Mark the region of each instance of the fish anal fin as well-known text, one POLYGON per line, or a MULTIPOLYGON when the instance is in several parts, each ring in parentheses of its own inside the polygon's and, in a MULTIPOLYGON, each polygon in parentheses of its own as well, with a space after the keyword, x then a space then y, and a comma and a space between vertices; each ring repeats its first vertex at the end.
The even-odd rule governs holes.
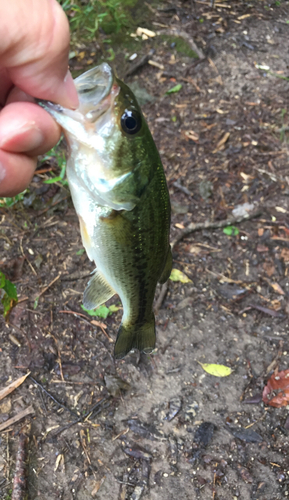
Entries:
POLYGON ((172 267, 172 254, 171 247, 170 245, 167 254, 165 265, 160 278, 159 281, 160 284, 162 284, 166 282, 169 278, 171 273, 172 267))
POLYGON ((154 349, 155 345, 156 338, 155 331, 155 319, 153 313, 150 320, 142 324, 135 324, 131 325, 121 324, 119 329, 114 351, 114 355, 116 359, 122 359, 131 349, 136 348, 140 351, 146 353, 150 353, 154 349))
POLYGON ((93 276, 90 280, 84 292, 83 299, 83 304, 85 308, 89 310, 94 309, 98 307, 108 300, 116 293, 113 289, 108 283, 100 272, 96 270, 93 276))

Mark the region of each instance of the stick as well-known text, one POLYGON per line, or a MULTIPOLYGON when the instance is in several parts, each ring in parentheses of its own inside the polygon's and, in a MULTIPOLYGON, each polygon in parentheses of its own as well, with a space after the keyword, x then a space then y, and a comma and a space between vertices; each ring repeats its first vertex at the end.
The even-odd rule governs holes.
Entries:
POLYGON ((9 419, 0 425, 0 432, 2 431, 11 425, 12 425, 26 416, 34 412, 33 406, 31 405, 17 414, 17 415, 9 419))
POLYGON ((214 229, 229 226, 234 224, 238 224, 246 220, 249 220, 258 216, 261 215, 262 211, 260 208, 255 211, 247 214, 243 216, 237 217, 232 217, 224 220, 218 221, 207 221, 199 223, 192 223, 183 230, 176 238, 173 242, 171 246, 173 251, 174 248, 183 238, 196 231, 204 229, 214 229))
POLYGON ((151 55, 151 50, 150 53, 145 55, 141 58, 133 65, 129 68, 125 74, 125 77, 133 75, 136 72, 143 66, 148 63, 149 60, 152 54, 151 55))
POLYGON ((29 376, 29 377, 37 386, 41 388, 43 392, 49 396, 59 407, 61 407, 67 411, 69 411, 73 416, 77 416, 77 414, 72 410, 68 407, 61 403, 50 393, 42 386, 42 384, 35 379, 30 375, 29 376))
MULTIPOLYGON (((66 430, 74 425, 83 421, 90 415, 94 412, 96 408, 100 406, 103 403, 111 398, 111 396, 106 396, 95 404, 92 408, 88 410, 85 414, 81 416, 77 419, 63 427, 56 431, 53 435, 53 437, 55 437, 62 432, 66 430)), ((97 413, 97 414, 101 412, 102 410, 102 408, 100 408, 97 413)), ((109 402, 109 404, 108 407, 110 404, 109 402)))
POLYGON ((57 277, 52 280, 40 293, 37 297, 39 299, 53 284, 60 278, 61 274, 61 272, 57 277))
MULTIPOLYGON (((196 231, 204 229, 212 229, 225 227, 234 224, 238 224, 246 220, 249 220, 258 216, 261 215, 262 211, 260 208, 255 211, 240 217, 232 217, 224 220, 218 221, 207 221, 199 223, 192 223, 183 230, 179 234, 173 241, 171 245, 172 251, 174 248, 183 238, 196 231)), ((169 285, 169 279, 167 282, 163 284, 158 298, 154 307, 155 312, 158 312, 166 296, 169 285)))
POLYGON ((13 481, 13 490, 11 500, 24 500, 26 487, 26 466, 27 450, 29 439, 27 435, 23 431, 19 437, 19 441, 17 454, 16 458, 15 473, 13 481))

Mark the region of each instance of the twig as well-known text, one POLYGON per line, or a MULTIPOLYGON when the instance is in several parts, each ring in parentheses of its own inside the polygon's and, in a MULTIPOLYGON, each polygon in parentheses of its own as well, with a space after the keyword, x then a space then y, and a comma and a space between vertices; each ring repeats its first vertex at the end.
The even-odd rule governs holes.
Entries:
POLYGON ((33 273, 33 274, 37 276, 37 272, 36 271, 29 260, 26 256, 24 252, 22 242, 23 238, 24 237, 20 238, 20 242, 19 243, 21 252, 23 256, 27 262, 33 273))
POLYGON ((33 406, 32 405, 23 410, 13 417, 4 422, 5 423, 0 424, 0 431, 2 431, 11 425, 12 425, 20 420, 25 417, 34 412, 33 406))
POLYGON ((60 203, 64 201, 70 197, 68 195, 64 197, 54 203, 50 205, 46 208, 43 210, 39 212, 35 215, 35 218, 40 216, 47 212, 50 209, 54 207, 60 203))
POLYGON ((239 217, 232 217, 224 220, 218 221, 207 221, 199 223, 192 223, 183 230, 179 234, 173 242, 171 246, 173 251, 174 248, 183 238, 196 231, 204 229, 214 229, 229 226, 234 224, 238 224, 244 221, 257 217, 263 212, 259 209, 255 211, 239 217))
MULTIPOLYGON (((106 325, 94 320, 90 321, 86 318, 86 316, 81 313, 76 312, 71 310, 72 311, 66 311, 62 310, 64 311, 58 311, 61 313, 70 313, 74 315, 75 317, 79 317, 80 320, 85 322, 91 326, 95 326, 100 328, 101 329, 103 333, 109 341, 109 342, 113 342, 113 341, 108 335, 105 331, 104 328, 106 328, 106 325)), ((114 364, 114 359, 111 354, 109 350, 102 341, 97 338, 96 337, 97 342, 99 342, 107 351, 112 361, 112 364, 114 364)))
MULTIPOLYGON (((183 230, 179 234, 172 243, 171 245, 172 251, 175 247, 183 238, 196 231, 204 229, 213 229, 225 227, 234 224, 238 224, 246 220, 249 220, 258 216, 261 215, 262 211, 260 208, 255 211, 247 214, 243 216, 234 218, 234 217, 219 221, 207 221, 199 223, 192 223, 183 230)), ((157 314, 166 296, 169 284, 169 279, 167 282, 163 284, 158 298, 155 304, 154 309, 157 314)))
MULTIPOLYGON (((26 463, 27 451, 29 440, 29 438, 26 433, 22 432, 19 437, 18 449, 16 458, 15 471, 13 482, 13 490, 11 500, 24 500, 25 496, 26 484, 26 463)), ((30 431, 30 427, 27 428, 28 432, 30 431)))
POLYGON ((186 187, 182 185, 177 181, 173 183, 174 188, 175 187, 181 191, 185 194, 189 196, 192 196, 192 194, 186 187))
POLYGON ((152 55, 153 51, 152 50, 147 54, 146 54, 142 57, 134 64, 129 68, 125 74, 126 77, 129 76, 133 75, 136 72, 143 66, 148 63, 148 62, 152 55))
POLYGON ((169 284, 169 280, 166 281, 168 282, 166 282, 162 285, 160 293, 156 302, 154 306, 154 310, 156 314, 157 314, 166 296, 168 289, 169 284))
MULTIPOLYGON (((83 421, 90 415, 94 412, 96 408, 100 406, 103 403, 111 398, 111 396, 107 396, 102 399, 103 400, 98 401, 95 405, 84 414, 74 421, 59 429, 53 434, 53 437, 57 436, 59 434, 65 430, 66 430, 74 425, 83 421)), ((97 414, 101 412, 100 411, 104 408, 100 408, 97 414)))
POLYGON ((68 407, 61 403, 50 393, 44 388, 42 384, 35 379, 30 375, 29 376, 29 377, 37 386, 41 388, 43 392, 47 395, 60 407, 61 407, 67 411, 69 411, 72 415, 77 416, 77 414, 72 410, 68 407))
POLYGON ((37 297, 39 299, 53 284, 60 278, 61 274, 60 272, 59 275, 50 282, 40 293, 37 297))
POLYGON ((205 59, 204 53, 203 53, 202 49, 198 48, 196 44, 192 38, 185 31, 176 29, 177 28, 169 28, 171 29, 166 29, 156 32, 156 35, 167 35, 174 36, 182 38, 188 42, 191 47, 191 48, 197 55, 200 60, 205 59))

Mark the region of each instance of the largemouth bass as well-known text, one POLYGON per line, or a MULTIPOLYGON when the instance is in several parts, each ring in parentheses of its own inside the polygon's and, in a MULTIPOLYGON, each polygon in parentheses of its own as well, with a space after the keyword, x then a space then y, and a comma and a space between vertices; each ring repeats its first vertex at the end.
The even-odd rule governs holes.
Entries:
POLYGON ((97 267, 84 292, 83 303, 86 309, 95 309, 116 294, 120 296, 123 307, 123 315, 114 350, 115 358, 122 358, 134 347, 147 354, 155 348, 155 320, 152 307, 157 283, 164 283, 169 277, 172 265, 172 257, 169 242, 170 214, 170 201, 163 167, 156 147, 138 103, 129 87, 117 78, 108 64, 104 63, 79 76, 75 81, 80 104, 76 112, 49 102, 38 101, 61 126, 69 146, 69 153, 67 161, 67 176, 74 206, 78 215, 83 244, 90 260, 94 261, 97 267))

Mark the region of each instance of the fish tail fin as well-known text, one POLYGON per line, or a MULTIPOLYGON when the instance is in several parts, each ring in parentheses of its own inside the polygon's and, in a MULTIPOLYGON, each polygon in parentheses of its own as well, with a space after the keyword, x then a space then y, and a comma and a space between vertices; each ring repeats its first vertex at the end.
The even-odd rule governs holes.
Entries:
POLYGON ((154 349, 155 345, 156 338, 155 331, 155 320, 153 312, 151 319, 141 324, 138 323, 130 325, 131 324, 121 324, 119 329, 114 351, 114 355, 116 359, 122 359, 131 349, 136 348, 140 351, 146 353, 150 353, 154 349))

